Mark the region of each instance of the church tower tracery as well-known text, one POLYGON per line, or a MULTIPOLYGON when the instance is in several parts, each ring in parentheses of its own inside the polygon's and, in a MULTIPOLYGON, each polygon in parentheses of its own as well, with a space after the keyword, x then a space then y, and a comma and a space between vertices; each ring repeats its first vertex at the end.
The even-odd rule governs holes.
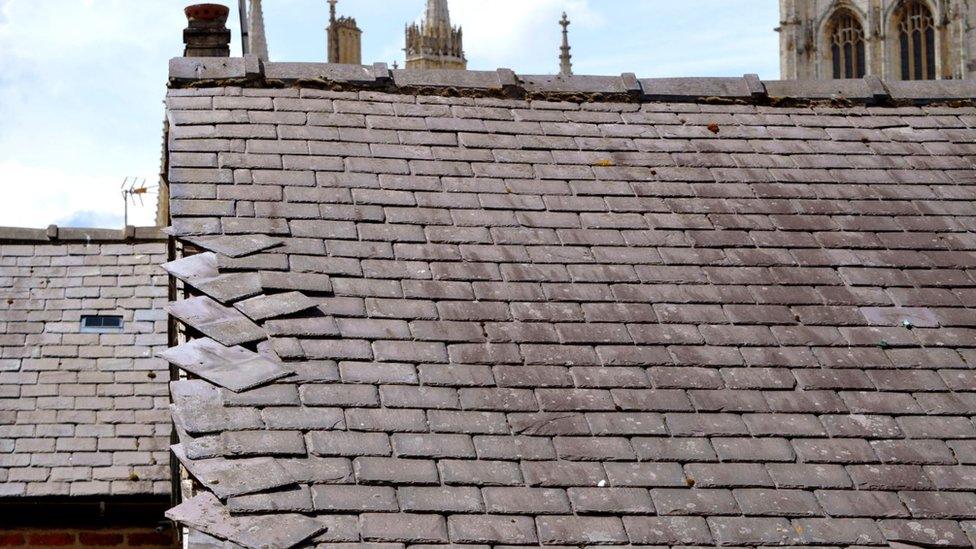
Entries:
POLYGON ((427 0, 424 19, 418 24, 414 23, 407 26, 405 32, 406 69, 467 69, 467 62, 463 49, 463 36, 461 28, 451 26, 447 0, 427 0))
POLYGON ((951 79, 976 78, 976 0, 780 0, 780 39, 781 77, 785 79, 805 79, 858 78, 864 75, 876 75, 889 80, 951 79), (858 64, 863 55, 863 68, 858 64))
POLYGON ((357 24, 355 19, 350 17, 337 17, 336 10, 337 0, 328 0, 330 15, 329 25, 327 29, 328 45, 328 59, 329 63, 353 64, 358 65, 362 63, 361 41, 362 33, 357 24))

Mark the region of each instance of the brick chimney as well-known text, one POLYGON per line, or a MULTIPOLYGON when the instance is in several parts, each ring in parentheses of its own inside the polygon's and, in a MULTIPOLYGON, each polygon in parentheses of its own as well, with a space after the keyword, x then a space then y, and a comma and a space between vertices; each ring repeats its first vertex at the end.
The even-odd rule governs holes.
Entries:
POLYGON ((199 4, 186 7, 185 11, 188 21, 188 26, 184 31, 185 57, 230 57, 231 31, 225 26, 229 15, 229 7, 217 4, 199 4))

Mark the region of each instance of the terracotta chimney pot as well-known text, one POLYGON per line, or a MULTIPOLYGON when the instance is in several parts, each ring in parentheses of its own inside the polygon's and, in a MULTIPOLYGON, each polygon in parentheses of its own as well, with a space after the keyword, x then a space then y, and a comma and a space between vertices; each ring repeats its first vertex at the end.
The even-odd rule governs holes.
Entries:
POLYGON ((228 7, 218 4, 199 4, 186 7, 184 11, 188 20, 188 26, 184 31, 184 42, 186 46, 184 53, 184 57, 230 57, 230 48, 231 34, 226 24, 230 11, 228 7))

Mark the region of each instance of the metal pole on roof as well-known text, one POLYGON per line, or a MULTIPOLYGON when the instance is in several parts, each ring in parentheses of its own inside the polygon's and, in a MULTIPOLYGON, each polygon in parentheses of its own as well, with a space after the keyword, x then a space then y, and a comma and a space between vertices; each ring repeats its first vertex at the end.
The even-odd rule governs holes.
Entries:
POLYGON ((246 0, 239 0, 239 16, 241 28, 241 34, 242 54, 247 55, 249 52, 249 42, 248 19, 246 0))

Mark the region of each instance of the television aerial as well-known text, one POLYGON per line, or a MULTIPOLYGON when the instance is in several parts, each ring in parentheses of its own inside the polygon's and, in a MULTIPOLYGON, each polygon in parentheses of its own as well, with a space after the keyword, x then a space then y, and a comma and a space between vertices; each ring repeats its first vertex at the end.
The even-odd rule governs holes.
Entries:
POLYGON ((131 200, 134 207, 137 201, 140 207, 144 206, 143 196, 150 193, 150 191, 158 188, 158 186, 146 187, 146 178, 130 177, 126 177, 121 187, 121 191, 124 203, 124 226, 128 226, 129 204, 131 200))

